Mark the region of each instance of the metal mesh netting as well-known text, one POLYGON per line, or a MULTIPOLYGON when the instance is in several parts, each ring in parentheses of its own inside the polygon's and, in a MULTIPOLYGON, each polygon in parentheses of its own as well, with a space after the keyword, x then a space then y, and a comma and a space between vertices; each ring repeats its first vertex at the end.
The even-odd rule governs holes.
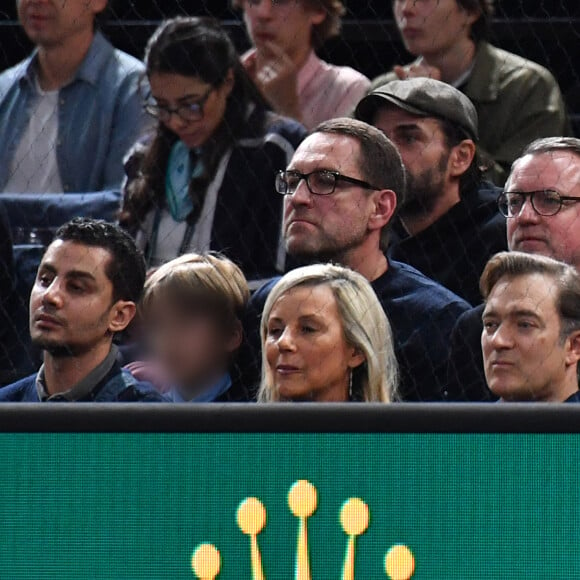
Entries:
MULTIPOLYGON (((580 134, 580 63, 577 58, 580 35, 580 5, 574 0, 519 0, 496 2, 490 41, 497 46, 541 64, 552 72, 559 84, 565 99, 573 130, 580 134)), ((393 19, 391 2, 368 1, 348 2, 346 15, 343 20, 341 36, 329 40, 319 52, 322 58, 332 63, 350 66, 372 79, 396 65, 410 62, 413 57, 405 50, 393 19)), ((213 16, 221 20, 241 54, 250 46, 240 13, 232 9, 230 0, 195 1, 173 0, 135 0, 124 2, 111 1, 105 13, 99 17, 99 26, 114 46, 142 60, 146 42, 163 19, 180 15, 196 15, 213 16)), ((27 327, 27 299, 35 268, 44 247, 50 239, 50 231, 39 228, 32 233, 26 231, 27 208, 23 206, 19 213, 20 225, 10 224, 16 245, 28 247, 24 263, 16 254, 16 269, 18 277, 14 302, 4 304, 5 309, 10 310, 10 320, 14 327, 9 338, 10 361, 1 370, 0 383, 5 383, 34 370, 38 363, 38 354, 30 346, 27 327)), ((17 21, 15 7, 0 8, 0 71, 14 65, 30 54, 32 47, 17 21)), ((116 218, 117 200, 103 195, 101 199, 104 217, 116 218)), ((81 202, 73 211, 89 211, 81 202)), ((269 234, 264 233, 262 244, 271 243, 269 234)), ((466 398, 478 398, 481 393, 472 394, 465 392, 466 398)), ((264 271, 256 271, 251 277, 260 278, 264 271)), ((51 211, 58 215, 58 199, 51 211)), ((416 392, 408 398, 421 398, 416 392)), ((244 236, 240 235, 240 243, 244 244, 244 236)), ((430 364, 423 360, 417 364, 430 364)))

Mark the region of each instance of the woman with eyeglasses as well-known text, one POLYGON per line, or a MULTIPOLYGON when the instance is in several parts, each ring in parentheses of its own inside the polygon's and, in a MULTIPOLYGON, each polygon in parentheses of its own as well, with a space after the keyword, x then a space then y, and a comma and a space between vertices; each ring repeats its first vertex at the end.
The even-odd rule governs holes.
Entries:
POLYGON ((276 170, 287 166, 296 147, 305 135, 305 129, 297 123, 270 112, 241 65, 233 44, 221 26, 214 20, 203 18, 176 18, 163 23, 148 42, 145 58, 146 72, 151 94, 145 105, 145 110, 157 120, 156 132, 148 142, 137 144, 126 163, 128 176, 124 188, 124 203, 120 221, 134 233, 151 266, 157 266, 187 252, 221 251, 239 265, 249 280, 259 280, 283 271, 285 258, 281 233, 282 201, 274 192, 276 170))

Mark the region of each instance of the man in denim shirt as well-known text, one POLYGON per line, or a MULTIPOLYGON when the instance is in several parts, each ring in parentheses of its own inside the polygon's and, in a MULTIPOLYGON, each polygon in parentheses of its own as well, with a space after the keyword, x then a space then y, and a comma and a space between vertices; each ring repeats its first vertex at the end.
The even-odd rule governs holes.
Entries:
POLYGON ((0 389, 0 402, 40 403, 45 402, 164 402, 163 398, 150 384, 139 381, 127 371, 123 370, 117 360, 117 348, 113 343, 114 335, 124 331, 134 318, 143 289, 146 271, 145 261, 131 237, 117 226, 103 221, 89 218, 75 218, 57 230, 56 237, 43 256, 30 297, 30 333, 33 344, 43 350, 43 363, 38 373, 0 389))
POLYGON ((0 192, 85 192, 119 188, 123 178, 122 158, 147 125, 147 121, 142 108, 139 81, 143 68, 139 61, 115 49, 95 28, 95 17, 107 7, 107 0, 77 0, 38 2, 34 0, 17 0, 18 12, 24 31, 37 48, 29 58, 0 75, 0 192))

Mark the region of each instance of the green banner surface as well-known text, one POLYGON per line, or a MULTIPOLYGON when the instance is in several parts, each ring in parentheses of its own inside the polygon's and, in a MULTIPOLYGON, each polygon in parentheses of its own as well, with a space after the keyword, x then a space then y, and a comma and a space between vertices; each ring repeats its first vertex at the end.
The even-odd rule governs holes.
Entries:
MULTIPOLYGON (((313 580, 333 580, 352 577, 363 580, 480 579, 580 579, 579 537, 580 533, 580 435, 529 434, 171 434, 40 433, 34 434, 0 434, 1 473, 0 514, 3 530, 0 546, 0 580, 189 580, 197 578, 191 558, 199 545, 210 544, 219 563, 219 580, 259 579, 260 567, 266 580, 290 580, 308 572, 313 580), (303 568, 296 570, 299 537, 302 541, 303 568), (352 534, 352 550, 347 555, 348 533, 352 534), (252 533, 255 538, 254 563, 252 568, 252 533)), ((211 548, 206 547, 193 563, 210 578, 212 574, 211 548)))

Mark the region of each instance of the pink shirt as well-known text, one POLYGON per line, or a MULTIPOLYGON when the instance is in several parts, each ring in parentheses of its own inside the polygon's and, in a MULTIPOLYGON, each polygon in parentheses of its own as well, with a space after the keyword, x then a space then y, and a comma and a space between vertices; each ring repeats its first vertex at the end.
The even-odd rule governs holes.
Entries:
POLYGON ((298 74, 298 93, 303 125, 310 130, 323 121, 342 116, 350 116, 358 103, 366 94, 370 87, 370 81, 366 76, 349 67, 332 65, 322 60, 312 51, 306 62, 298 74))

